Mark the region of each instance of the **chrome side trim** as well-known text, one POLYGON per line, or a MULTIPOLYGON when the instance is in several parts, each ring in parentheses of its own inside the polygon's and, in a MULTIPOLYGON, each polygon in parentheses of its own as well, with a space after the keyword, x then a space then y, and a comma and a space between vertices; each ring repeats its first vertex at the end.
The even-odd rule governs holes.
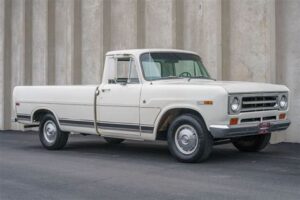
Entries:
POLYGON ((19 120, 26 121, 30 121, 31 119, 31 115, 29 114, 22 114, 18 113, 16 116, 18 122, 19 120))
MULTIPOLYGON (((130 124, 126 123, 115 123, 109 122, 97 121, 96 126, 101 129, 112 130, 128 131, 133 132, 139 132, 152 134, 154 129, 154 127, 149 125, 130 124)), ((82 127, 89 128, 93 128, 95 127, 95 123, 94 121, 86 120, 78 120, 66 119, 60 118, 59 121, 60 124, 64 126, 82 127)))

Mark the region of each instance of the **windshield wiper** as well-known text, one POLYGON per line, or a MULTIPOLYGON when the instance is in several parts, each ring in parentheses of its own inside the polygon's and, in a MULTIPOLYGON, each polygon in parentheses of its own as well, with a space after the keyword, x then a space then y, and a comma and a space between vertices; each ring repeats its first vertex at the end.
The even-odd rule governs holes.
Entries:
POLYGON ((188 77, 188 81, 190 81, 192 79, 208 79, 215 80, 209 77, 203 76, 195 76, 193 77, 188 77))
POLYGON ((168 76, 166 77, 162 77, 159 79, 181 79, 185 77, 172 76, 168 76))

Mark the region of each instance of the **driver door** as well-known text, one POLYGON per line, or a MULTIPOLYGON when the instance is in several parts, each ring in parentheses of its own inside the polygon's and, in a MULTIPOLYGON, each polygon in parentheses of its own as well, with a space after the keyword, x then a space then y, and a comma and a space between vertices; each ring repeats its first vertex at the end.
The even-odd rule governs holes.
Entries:
POLYGON ((111 57, 107 59, 112 59, 114 60, 107 61, 113 65, 105 67, 112 67, 115 69, 108 69, 113 72, 108 79, 107 83, 103 83, 100 90, 100 95, 97 102, 98 106, 98 120, 101 120, 97 124, 98 129, 105 135, 120 136, 128 135, 129 136, 140 136, 140 120, 139 116, 140 108, 140 101, 141 83, 137 72, 136 63, 133 57, 128 56, 126 57, 116 57, 118 58, 111 57))

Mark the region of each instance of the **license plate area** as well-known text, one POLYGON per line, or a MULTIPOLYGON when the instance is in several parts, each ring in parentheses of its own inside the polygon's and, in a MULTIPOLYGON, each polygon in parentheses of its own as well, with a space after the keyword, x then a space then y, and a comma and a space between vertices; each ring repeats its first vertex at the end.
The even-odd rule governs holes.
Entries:
POLYGON ((270 133, 270 122, 261 122, 259 125, 259 130, 258 134, 265 134, 270 133))

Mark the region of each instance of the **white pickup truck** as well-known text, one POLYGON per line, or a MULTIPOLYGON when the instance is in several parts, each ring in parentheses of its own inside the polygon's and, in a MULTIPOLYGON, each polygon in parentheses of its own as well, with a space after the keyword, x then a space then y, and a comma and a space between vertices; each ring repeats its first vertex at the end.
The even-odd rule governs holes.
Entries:
POLYGON ((68 86, 19 86, 14 88, 13 99, 16 114, 15 121, 23 124, 27 127, 39 126, 39 135, 42 145, 48 149, 62 149, 66 144, 70 133, 96 134, 104 137, 108 143, 120 143, 124 140, 167 140, 169 149, 172 155, 180 161, 185 162, 194 162, 206 160, 211 153, 213 144, 227 142, 231 142, 238 150, 252 152, 261 150, 269 143, 271 132, 285 130, 291 124, 287 117, 289 101, 289 90, 286 86, 262 83, 242 82, 216 81, 210 77, 199 56, 193 52, 178 50, 154 49, 129 50, 111 51, 106 54, 105 66, 102 81, 100 85, 68 86))

